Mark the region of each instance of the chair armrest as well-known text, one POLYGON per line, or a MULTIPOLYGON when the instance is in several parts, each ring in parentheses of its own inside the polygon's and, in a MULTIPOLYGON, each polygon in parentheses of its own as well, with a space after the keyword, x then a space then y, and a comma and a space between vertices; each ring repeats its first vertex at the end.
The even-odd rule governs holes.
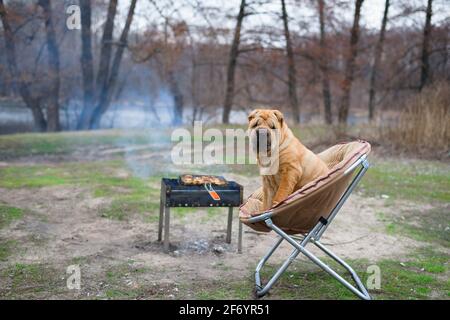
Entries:
POLYGON ((273 216, 273 210, 269 210, 261 214, 248 219, 249 224, 250 223, 254 223, 262 221, 269 219, 273 216))
POLYGON ((367 166, 368 168, 368 163, 366 159, 367 159, 367 154, 364 154, 348 168, 345 170, 344 175, 346 175, 352 172, 356 168, 360 165, 362 165, 365 167, 367 166))

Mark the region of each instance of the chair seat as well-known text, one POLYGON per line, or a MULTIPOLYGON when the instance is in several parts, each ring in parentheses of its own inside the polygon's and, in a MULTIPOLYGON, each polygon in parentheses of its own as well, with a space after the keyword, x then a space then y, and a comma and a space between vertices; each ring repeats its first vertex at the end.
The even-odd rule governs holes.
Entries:
MULTIPOLYGON (((348 186, 352 178, 353 174, 346 174, 346 170, 350 168, 360 157, 370 152, 371 148, 370 143, 361 140, 338 144, 322 152, 318 155, 327 165, 330 170, 327 174, 317 178, 304 186, 270 209, 273 213, 272 221, 287 234, 301 234, 309 232, 316 224, 319 221, 320 217, 327 218, 336 205, 348 186)), ((240 208, 239 217, 242 222, 257 231, 267 232, 271 231, 263 221, 252 223, 248 222, 250 218, 261 214, 268 211, 262 211, 262 189, 260 188, 252 194, 240 208)))

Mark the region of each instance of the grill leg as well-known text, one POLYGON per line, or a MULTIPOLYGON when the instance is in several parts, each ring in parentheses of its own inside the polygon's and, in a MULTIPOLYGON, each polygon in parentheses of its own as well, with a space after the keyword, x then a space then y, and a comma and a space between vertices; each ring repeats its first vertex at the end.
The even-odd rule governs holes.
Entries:
POLYGON ((163 224, 164 218, 164 212, 165 206, 161 199, 160 206, 159 220, 158 235, 158 241, 161 241, 162 239, 163 224))
POLYGON ((164 219, 164 215, 166 196, 166 188, 164 182, 163 184, 163 180, 161 180, 160 202, 159 224, 158 231, 158 241, 161 241, 162 239, 162 235, 164 219))
POLYGON ((242 234, 243 230, 242 223, 243 222, 239 221, 239 225, 238 238, 238 253, 242 253, 242 234))
POLYGON ((231 243, 232 224, 233 211, 233 207, 229 207, 228 216, 227 230, 226 241, 227 243, 231 243))
POLYGON ((169 207, 165 207, 164 228, 164 252, 168 253, 169 251, 169 244, 170 246, 169 239, 170 219, 170 209, 169 207))

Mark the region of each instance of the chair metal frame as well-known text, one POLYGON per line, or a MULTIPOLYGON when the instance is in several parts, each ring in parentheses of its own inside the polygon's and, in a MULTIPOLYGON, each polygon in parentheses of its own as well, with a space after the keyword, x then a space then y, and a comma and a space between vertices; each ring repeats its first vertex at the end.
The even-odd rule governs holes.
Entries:
POLYGON ((321 243, 320 239, 341 208, 370 166, 365 153, 355 161, 344 173, 344 175, 352 174, 359 168, 355 176, 331 212, 327 219, 321 217, 316 225, 303 238, 296 236, 289 235, 272 222, 273 210, 269 210, 262 214, 249 219, 250 223, 264 221, 267 226, 278 234, 279 236, 275 244, 260 261, 257 266, 255 272, 256 293, 257 297, 262 297, 268 292, 279 278, 300 253, 304 255, 321 268, 328 273, 361 299, 367 300, 371 300, 371 297, 355 271, 347 263, 332 252, 321 243), (284 239, 295 248, 290 255, 264 286, 262 284, 260 275, 260 271, 265 264, 283 241, 284 239), (310 241, 317 247, 347 270, 350 274, 357 286, 351 284, 325 263, 305 248, 310 241))

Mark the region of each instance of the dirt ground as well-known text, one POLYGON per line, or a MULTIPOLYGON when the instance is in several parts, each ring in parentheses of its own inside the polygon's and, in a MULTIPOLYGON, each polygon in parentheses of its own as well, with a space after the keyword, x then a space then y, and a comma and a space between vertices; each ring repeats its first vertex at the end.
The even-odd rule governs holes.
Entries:
MULTIPOLYGON (((246 281, 251 286, 251 277, 256 264, 275 240, 275 234, 257 233, 244 225, 243 254, 237 253, 237 239, 238 221, 236 208, 233 223, 233 237, 231 245, 225 243, 226 222, 227 210, 212 216, 204 208, 180 215, 173 214, 171 222, 171 253, 163 253, 162 245, 157 239, 158 219, 148 221, 135 214, 124 220, 107 219, 101 215, 102 209, 112 204, 109 197, 94 197, 91 188, 86 186, 58 185, 38 188, 0 188, 0 202, 15 207, 21 208, 27 212, 23 219, 16 220, 0 230, 0 239, 13 240, 15 249, 8 258, 8 264, 44 264, 56 273, 58 290, 35 296, 47 298, 83 298, 96 297, 103 298, 111 283, 104 274, 114 276, 114 272, 123 271, 119 276, 121 290, 146 288, 147 297, 166 298, 195 298, 195 286, 228 279, 246 281), (66 268, 72 264, 81 265, 82 290, 75 292, 65 290, 66 268)), ((359 191, 352 195, 321 240, 340 256, 351 259, 361 259, 369 264, 385 259, 406 259, 409 253, 425 248, 427 244, 399 234, 389 234, 386 230, 386 224, 376 216, 380 212, 401 218, 402 212, 413 210, 429 210, 433 208, 433 204, 420 204, 390 199, 386 196, 370 197, 362 195, 359 191)), ((259 185, 259 178, 230 173, 224 177, 243 183, 246 197, 259 185)), ((290 253, 293 248, 286 244, 270 260, 275 265, 281 263, 290 253)), ((13 284, 7 277, 2 277, 2 294, 6 297, 13 284)), ((19 164, 30 165, 30 158, 25 162, 3 162, 2 167, 19 164)), ((105 150, 102 154, 115 153, 117 150, 105 150)), ((39 164, 46 163, 47 159, 37 158, 39 164)), ((320 252, 311 247, 312 251, 321 256, 320 252)), ((448 253, 448 248, 437 248, 448 253)), ((55 165, 54 158, 48 165, 55 165)), ((115 298, 114 294, 109 292, 111 298, 115 298)), ((124 174, 118 169, 117 175, 124 174)))
MULTIPOLYGON (((15 239, 20 243, 21 251, 10 262, 33 263, 48 263, 52 265, 62 266, 69 261, 82 257, 87 261, 82 273, 92 280, 112 266, 132 260, 134 265, 151 271, 146 280, 159 284, 169 284, 188 283, 192 281, 212 280, 231 277, 236 279, 248 277, 257 261, 264 255, 268 248, 276 239, 275 234, 257 233, 244 225, 243 254, 237 254, 237 235, 238 223, 236 211, 233 226, 233 239, 231 245, 225 244, 226 208, 222 217, 204 222, 200 220, 206 216, 204 210, 189 214, 189 219, 172 218, 171 229, 171 254, 163 253, 162 246, 157 240, 157 223, 143 223, 141 219, 133 218, 127 221, 116 221, 103 218, 97 213, 101 207, 108 204, 108 199, 93 198, 87 188, 55 186, 42 188, 38 190, 23 189, 19 190, 0 189, 0 201, 16 207, 28 209, 33 213, 22 220, 14 223, 7 229, 2 231, 1 236, 8 239, 15 239), (221 264, 221 268, 213 267, 221 264)), ((423 244, 408 238, 389 235, 384 232, 384 224, 376 219, 375 214, 378 208, 385 208, 383 199, 367 198, 355 195, 347 202, 321 241, 335 252, 345 258, 375 260, 402 256, 423 244)), ((275 263, 281 263, 293 249, 288 245, 284 245, 271 260, 275 263)), ((248 186, 258 183, 258 179, 247 179, 248 186)), ((312 248, 313 253, 321 254, 312 248)))

